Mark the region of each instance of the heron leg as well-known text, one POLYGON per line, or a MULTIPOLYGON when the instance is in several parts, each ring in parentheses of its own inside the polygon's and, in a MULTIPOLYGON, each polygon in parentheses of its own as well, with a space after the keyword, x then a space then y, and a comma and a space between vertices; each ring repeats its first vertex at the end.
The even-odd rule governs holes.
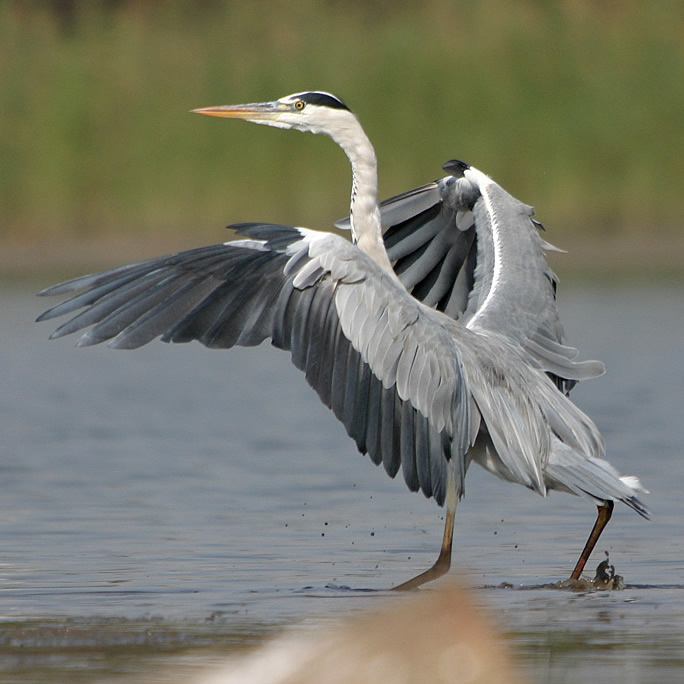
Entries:
POLYGON ((614 501, 606 501, 606 503, 598 506, 598 515, 592 530, 578 561, 570 577, 571 580, 579 580, 582 572, 603 530, 611 518, 614 506, 614 501))
POLYGON ((440 553, 438 559, 430 569, 397 586, 393 587, 393 590, 411 590, 440 577, 448 572, 451 565, 452 545, 455 514, 455 506, 453 507, 448 507, 446 512, 444 534, 440 553))

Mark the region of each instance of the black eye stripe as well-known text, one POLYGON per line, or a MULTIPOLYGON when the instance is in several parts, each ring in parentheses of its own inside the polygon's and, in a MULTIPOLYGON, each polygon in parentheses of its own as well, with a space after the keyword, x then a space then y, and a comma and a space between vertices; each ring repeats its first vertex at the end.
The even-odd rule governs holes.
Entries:
POLYGON ((339 99, 329 94, 320 92, 308 92, 300 95, 298 99, 308 104, 323 106, 336 109, 342 109, 349 110, 349 108, 339 99))

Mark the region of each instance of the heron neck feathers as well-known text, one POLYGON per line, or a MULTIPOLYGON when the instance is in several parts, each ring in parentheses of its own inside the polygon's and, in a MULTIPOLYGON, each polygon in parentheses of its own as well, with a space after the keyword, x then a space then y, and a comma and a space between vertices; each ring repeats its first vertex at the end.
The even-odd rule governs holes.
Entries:
POLYGON ((352 187, 350 205, 351 230, 354 243, 367 254, 386 271, 396 277, 386 252, 383 240, 378 197, 377 160, 373 146, 356 118, 352 114, 353 122, 339 131, 333 138, 342 148, 348 157, 352 167, 352 187))

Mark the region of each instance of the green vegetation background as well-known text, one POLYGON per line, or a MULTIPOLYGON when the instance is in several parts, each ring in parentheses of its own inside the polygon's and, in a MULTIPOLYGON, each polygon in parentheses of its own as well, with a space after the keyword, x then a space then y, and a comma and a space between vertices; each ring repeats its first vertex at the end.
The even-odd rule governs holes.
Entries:
POLYGON ((0 1, 0 230, 6 253, 37 263, 101 246, 100 261, 118 256, 116 245, 151 243, 137 257, 226 239, 222 226, 237 221, 262 220, 325 228, 348 212, 349 172, 345 157, 329 140, 188 114, 195 107, 271 99, 299 90, 323 88, 341 96, 358 115, 378 150, 382 196, 389 196, 441 176, 441 163, 457 157, 485 171, 521 199, 535 206, 551 240, 566 248, 577 242, 620 253, 619 244, 637 245, 635 254, 681 255, 684 164, 684 4, 677 0, 577 0, 343 1, 254 2, 108 0, 0 1))

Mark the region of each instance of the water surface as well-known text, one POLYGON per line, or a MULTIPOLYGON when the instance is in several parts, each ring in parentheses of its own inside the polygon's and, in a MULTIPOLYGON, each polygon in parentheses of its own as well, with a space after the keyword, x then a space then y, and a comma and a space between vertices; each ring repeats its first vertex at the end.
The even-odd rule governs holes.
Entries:
MULTIPOLYGON (((366 610, 387 595, 385 590, 432 564, 443 532, 441 509, 363 458, 284 353, 268 347, 211 352, 196 344, 173 346, 155 343, 134 352, 74 348, 72 339, 46 341, 52 324, 32 321, 49 302, 17 288, 0 292, 2 392, 0 422, 0 681, 91 681, 99 676, 136 672, 144 664, 213 647, 225 653, 254 643, 286 624, 366 610)), ((474 467, 468 475, 466 496, 457 513, 454 561, 518 651, 526 672, 540 681, 675 681, 684 677, 684 597, 682 361, 684 354, 684 288, 676 285, 571 288, 562 294, 561 306, 569 341, 580 347, 584 358, 602 358, 609 374, 574 389, 574 400, 596 420, 608 443, 608 457, 623 474, 637 474, 652 493, 645 498, 654 519, 645 522, 625 506, 618 506, 590 564, 593 570, 605 549, 628 586, 624 591, 577 593, 543 588, 569 575, 593 522, 595 508, 580 499, 557 493, 545 500, 520 487, 504 483, 474 467)))

